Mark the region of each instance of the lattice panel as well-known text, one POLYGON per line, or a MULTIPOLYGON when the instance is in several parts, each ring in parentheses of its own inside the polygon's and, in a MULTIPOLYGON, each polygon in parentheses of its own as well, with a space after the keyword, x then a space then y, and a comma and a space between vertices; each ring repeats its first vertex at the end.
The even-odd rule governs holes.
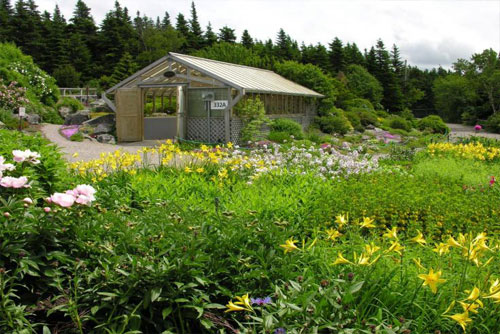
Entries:
POLYGON ((230 134, 231 142, 236 144, 240 144, 240 134, 242 127, 243 129, 243 124, 241 120, 238 118, 233 118, 231 119, 230 128, 230 134))
POLYGON ((211 143, 224 142, 225 135, 224 118, 210 118, 210 128, 209 126, 208 119, 204 117, 203 118, 187 117, 187 139, 197 141, 211 143))

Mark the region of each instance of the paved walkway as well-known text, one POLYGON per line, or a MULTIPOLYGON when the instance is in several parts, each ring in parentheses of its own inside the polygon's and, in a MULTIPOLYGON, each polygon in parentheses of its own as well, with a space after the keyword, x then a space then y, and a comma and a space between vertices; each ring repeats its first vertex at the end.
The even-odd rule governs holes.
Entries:
POLYGON ((66 159, 66 160, 71 162, 78 161, 86 161, 100 158, 100 153, 111 152, 118 150, 131 153, 135 153, 140 149, 144 147, 151 147, 157 145, 159 141, 153 140, 149 140, 140 142, 126 143, 121 143, 116 145, 99 143, 88 140, 85 140, 81 142, 70 141, 63 137, 59 132, 60 125, 50 124, 42 124, 40 130, 44 137, 45 137, 58 146, 66 159), (78 157, 73 157, 73 153, 78 153, 78 157))
POLYGON ((475 131, 473 126, 468 126, 460 124, 447 124, 451 131, 450 136, 450 138, 465 137, 474 136, 478 136, 497 139, 500 139, 500 134, 490 133, 484 131, 486 130, 475 131))

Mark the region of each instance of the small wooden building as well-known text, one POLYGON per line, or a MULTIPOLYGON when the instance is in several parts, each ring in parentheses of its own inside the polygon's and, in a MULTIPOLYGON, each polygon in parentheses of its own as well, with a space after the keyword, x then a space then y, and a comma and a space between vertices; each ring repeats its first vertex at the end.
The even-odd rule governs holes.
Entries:
POLYGON ((266 112, 270 118, 284 117, 292 119, 307 127, 316 114, 317 101, 322 95, 282 77, 272 71, 173 53, 169 54, 134 74, 106 91, 103 96, 107 103, 116 113, 116 123, 118 141, 140 141, 146 139, 165 139, 178 137, 184 139, 213 143, 218 142, 238 142, 242 122, 233 112, 233 107, 244 99, 257 96, 264 102, 266 112), (114 103, 106 96, 114 94, 114 103), (160 110, 168 113, 156 113, 160 110))

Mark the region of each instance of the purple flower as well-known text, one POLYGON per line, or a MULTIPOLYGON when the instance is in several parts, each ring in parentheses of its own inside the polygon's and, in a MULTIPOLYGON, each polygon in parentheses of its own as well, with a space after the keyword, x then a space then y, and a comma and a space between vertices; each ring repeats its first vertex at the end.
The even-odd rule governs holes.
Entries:
POLYGON ((274 332, 274 334, 286 334, 286 329, 281 327, 279 328, 277 328, 274 332))
POLYGON ((270 304, 272 301, 270 297, 266 297, 264 298, 255 298, 257 299, 251 298, 251 300, 252 304, 261 305, 259 306, 270 304))
POLYGON ((478 124, 479 125, 475 125, 474 129, 477 131, 480 131, 482 128, 482 126, 478 124))

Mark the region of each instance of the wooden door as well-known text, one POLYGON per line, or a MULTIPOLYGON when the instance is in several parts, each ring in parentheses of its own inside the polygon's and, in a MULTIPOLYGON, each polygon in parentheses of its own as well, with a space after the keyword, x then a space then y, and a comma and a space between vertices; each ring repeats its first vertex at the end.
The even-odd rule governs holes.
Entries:
POLYGON ((143 107, 142 90, 139 88, 118 88, 115 98, 116 102, 116 124, 117 140, 120 142, 125 142, 142 141, 144 136, 144 124, 143 107))

